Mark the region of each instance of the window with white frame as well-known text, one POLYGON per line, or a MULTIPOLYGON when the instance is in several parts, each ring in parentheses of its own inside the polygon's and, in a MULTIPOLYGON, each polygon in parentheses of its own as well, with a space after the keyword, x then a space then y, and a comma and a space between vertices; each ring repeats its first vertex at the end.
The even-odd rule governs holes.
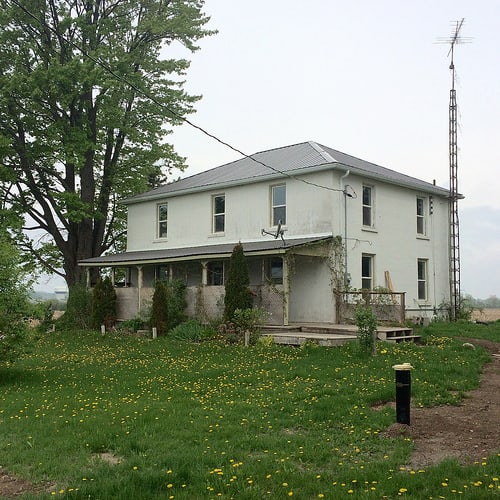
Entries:
POLYGON ((417 280, 418 300, 427 300, 427 269, 428 261, 425 259, 417 259, 417 280))
POLYGON ((213 286, 219 286, 224 285, 224 265, 223 261, 210 261, 207 265, 207 284, 213 286))
POLYGON ((217 194, 212 197, 212 215, 213 219, 212 224, 212 233, 221 233, 225 231, 225 194, 217 194))
POLYGON ((283 259, 280 257, 272 257, 268 259, 267 266, 268 267, 267 272, 267 276, 270 281, 274 284, 283 284, 283 259))
POLYGON ((362 225, 368 227, 373 227, 373 199, 374 191, 372 187, 364 185, 362 189, 362 225))
POLYGON ((362 254, 361 271, 361 278, 362 284, 361 288, 367 290, 373 290, 373 281, 374 277, 373 270, 374 256, 369 254, 362 254))
POLYGON ((271 190, 272 204, 272 225, 276 227, 279 223, 286 224, 286 185, 280 185, 272 186, 271 190))
POLYGON ((416 212, 417 234, 420 235, 426 235, 426 224, 425 213, 426 199, 422 197, 416 197, 416 212))
POLYGON ((167 238, 168 215, 168 203, 157 204, 157 219, 158 223, 157 228, 157 238, 167 238))

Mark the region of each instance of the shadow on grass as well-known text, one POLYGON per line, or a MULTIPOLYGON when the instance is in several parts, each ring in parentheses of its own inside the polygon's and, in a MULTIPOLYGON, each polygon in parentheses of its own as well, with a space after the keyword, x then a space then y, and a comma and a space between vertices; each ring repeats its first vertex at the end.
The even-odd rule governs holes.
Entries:
POLYGON ((4 366, 0 366, 0 387, 13 386, 11 385, 24 384, 35 385, 39 383, 41 379, 39 373, 19 367, 13 366, 6 367, 4 366))

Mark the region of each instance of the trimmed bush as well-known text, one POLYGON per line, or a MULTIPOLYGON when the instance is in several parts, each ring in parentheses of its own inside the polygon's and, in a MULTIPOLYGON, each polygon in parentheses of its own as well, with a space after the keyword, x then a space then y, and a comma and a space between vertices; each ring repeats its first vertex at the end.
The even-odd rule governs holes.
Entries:
POLYGON ((225 286, 224 309, 224 321, 233 321, 236 309, 244 310, 252 308, 253 299, 249 287, 249 275, 247 262, 244 256, 242 243, 238 243, 233 249, 229 266, 228 277, 225 286))
POLYGON ((110 278, 108 277, 103 279, 99 279, 94 288, 92 294, 92 313, 93 327, 98 328, 104 324, 107 330, 113 327, 117 319, 116 306, 117 299, 116 292, 110 278))
POLYGON ((155 288, 152 300, 151 317, 149 322, 151 327, 156 327, 158 335, 163 335, 184 321, 185 317, 184 311, 186 306, 186 285, 180 280, 173 280, 167 283, 163 281, 159 280, 155 283, 155 288))
POLYGON ((75 284, 69 288, 69 293, 66 310, 65 314, 56 322, 57 326, 63 329, 73 330, 88 329, 92 327, 92 320, 93 316, 92 309, 92 294, 84 284, 75 284))

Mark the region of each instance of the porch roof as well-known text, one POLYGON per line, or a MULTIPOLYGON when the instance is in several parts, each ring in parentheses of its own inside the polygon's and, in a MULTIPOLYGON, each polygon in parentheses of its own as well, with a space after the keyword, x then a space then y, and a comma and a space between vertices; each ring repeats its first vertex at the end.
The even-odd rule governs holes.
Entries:
MULTIPOLYGON (((173 262, 206 259, 229 258, 237 242, 230 243, 191 247, 126 252, 122 253, 91 258, 79 261, 79 265, 85 267, 116 267, 134 265, 152 264, 173 262)), ((262 241, 242 242, 244 254, 248 256, 255 255, 270 255, 283 254, 294 248, 310 245, 331 240, 332 235, 289 239, 270 239, 262 241)))

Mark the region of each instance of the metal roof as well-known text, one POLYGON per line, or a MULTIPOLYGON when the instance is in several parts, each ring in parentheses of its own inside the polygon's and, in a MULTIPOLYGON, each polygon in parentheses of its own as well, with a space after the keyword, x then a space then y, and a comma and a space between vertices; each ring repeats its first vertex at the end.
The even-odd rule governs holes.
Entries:
POLYGON ((124 200, 124 204, 131 204, 152 199, 162 198, 199 191, 211 190, 232 185, 239 185, 254 182, 263 181, 270 178, 284 178, 288 176, 298 176, 309 171, 327 168, 337 168, 345 171, 349 170, 354 174, 424 191, 443 196, 448 196, 449 190, 435 185, 344 153, 312 141, 300 143, 260 152, 206 171, 159 187, 155 189, 124 200))
MULTIPOLYGON (((78 262, 78 265, 86 267, 106 267, 147 264, 151 264, 163 262, 169 262, 193 260, 197 260, 203 258, 226 258, 230 256, 237 242, 224 244, 179 248, 174 248, 158 250, 136 251, 122 253, 113 255, 108 255, 86 259, 78 262)), ((264 254, 281 254, 292 248, 313 244, 329 240, 333 236, 317 236, 319 237, 297 238, 283 241, 280 239, 269 239, 262 241, 246 242, 242 242, 244 253, 246 256, 264 254)))

